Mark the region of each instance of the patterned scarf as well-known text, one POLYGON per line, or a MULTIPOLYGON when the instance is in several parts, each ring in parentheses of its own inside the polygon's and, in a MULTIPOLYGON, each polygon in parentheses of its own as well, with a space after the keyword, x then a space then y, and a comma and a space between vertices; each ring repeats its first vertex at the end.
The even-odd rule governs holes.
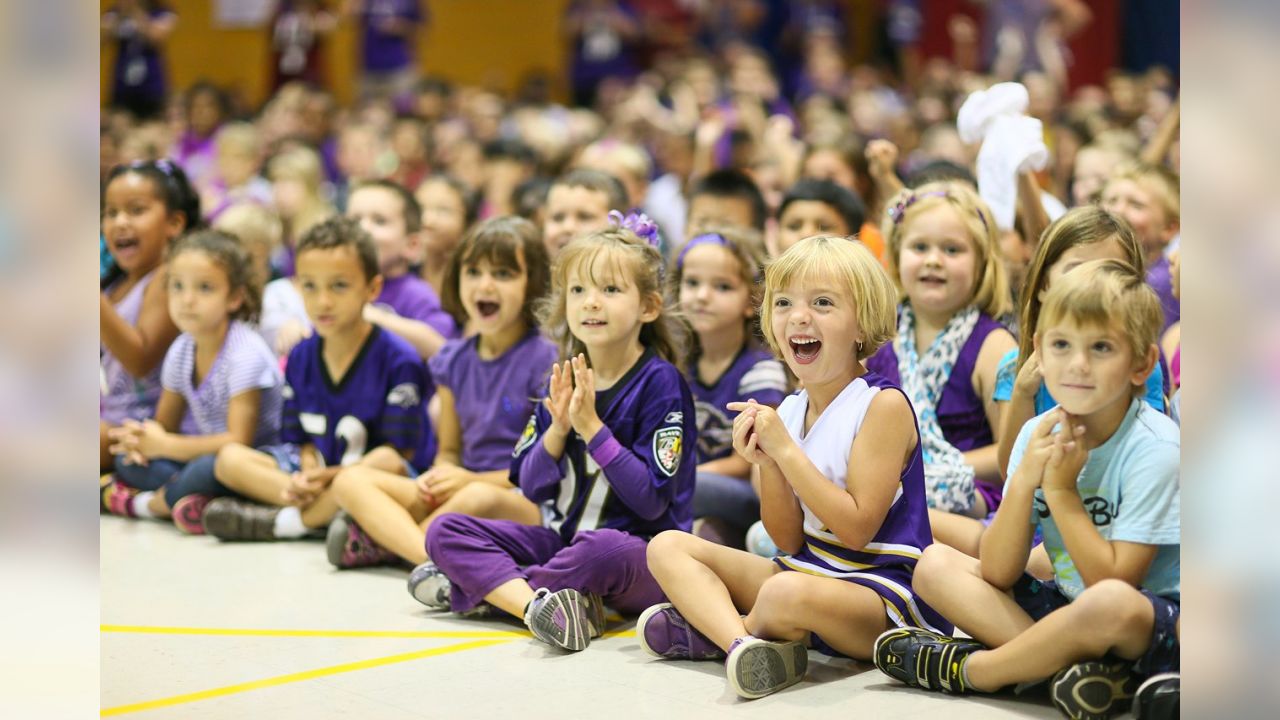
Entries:
POLYGON ((971 306, 955 314, 937 336, 922 357, 917 355, 914 331, 915 322, 914 313, 909 303, 902 303, 896 337, 893 344, 897 357, 902 387, 915 409, 918 418, 925 469, 926 495, 929 508, 961 514, 972 507, 975 498, 974 469, 964 461, 963 454, 945 440, 937 418, 937 405, 961 349, 974 330, 979 316, 978 308, 971 306))

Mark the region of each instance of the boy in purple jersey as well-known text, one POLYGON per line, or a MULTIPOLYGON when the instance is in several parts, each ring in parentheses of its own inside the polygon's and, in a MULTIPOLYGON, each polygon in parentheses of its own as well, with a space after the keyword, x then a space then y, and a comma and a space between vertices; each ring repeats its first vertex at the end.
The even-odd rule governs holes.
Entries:
POLYGON ((459 336, 460 329, 456 321, 443 308, 435 291, 427 282, 411 272, 409 259, 421 229, 422 215, 420 207, 413 195, 396 183, 385 180, 371 180, 359 184, 352 190, 348 200, 346 216, 355 220, 372 237, 377 254, 379 272, 383 279, 382 289, 374 303, 365 308, 365 319, 409 341, 423 359, 429 359, 449 340, 459 336))
POLYGON ((554 329, 569 359, 553 368, 547 399, 537 408, 515 450, 511 476, 527 498, 543 506, 543 527, 450 514, 439 517, 427 532, 427 550, 437 565, 421 565, 410 578, 410 592, 427 606, 466 613, 485 603, 523 619, 538 639, 565 650, 580 651, 604 631, 604 601, 623 613, 634 613, 663 597, 643 561, 647 539, 662 530, 690 528, 694 474, 695 412, 688 386, 670 359, 678 359, 678 324, 665 310, 661 290, 662 263, 657 248, 624 228, 597 232, 570 243, 557 257, 552 294, 544 324, 554 329))
POLYGON ((427 561, 424 537, 433 520, 449 512, 537 525, 542 520, 539 508, 516 491, 509 478, 511 452, 543 392, 557 352, 555 345, 539 333, 534 309, 547 291, 550 268, 537 226, 519 217, 488 219, 466 234, 446 269, 443 284, 445 305, 460 321, 476 329, 475 336, 450 342, 428 363, 439 402, 437 429, 440 448, 433 465, 414 481, 366 467, 354 467, 339 474, 333 486, 343 511, 330 526, 327 542, 329 561, 340 569, 407 561, 416 566, 427 561))
POLYGON ((674 267, 681 309, 694 332, 688 372, 696 405, 698 433, 698 464, 694 508, 698 535, 732 547, 742 547, 747 529, 759 519, 759 501, 750 481, 750 464, 732 451, 732 425, 735 414, 726 408, 730 402, 751 400, 775 408, 787 393, 787 377, 780 362, 756 343, 756 313, 765 257, 764 244, 758 233, 723 225, 691 239, 679 253, 674 267))
POLYGON ((242 445, 228 445, 218 452, 214 475, 225 486, 266 506, 228 497, 211 501, 204 515, 205 531, 225 540, 265 540, 298 538, 327 525, 338 508, 329 484, 342 466, 364 464, 406 474, 405 459, 422 450, 428 430, 423 398, 428 379, 419 357, 407 343, 371 324, 363 318, 363 308, 382 288, 372 239, 353 220, 334 218, 312 228, 299 243, 297 255, 297 282, 316 334, 291 350, 286 368, 281 439, 287 444, 268 454, 242 445))

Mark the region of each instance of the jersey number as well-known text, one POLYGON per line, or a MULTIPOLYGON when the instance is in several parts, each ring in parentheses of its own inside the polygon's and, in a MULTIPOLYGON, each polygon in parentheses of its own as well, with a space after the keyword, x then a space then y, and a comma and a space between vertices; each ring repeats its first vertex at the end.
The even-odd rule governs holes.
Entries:
POLYGON ((335 436, 346 442, 346 448, 339 464, 345 467, 357 463, 364 456, 368 440, 367 430, 358 418, 349 415, 341 418, 335 426, 334 431, 335 436))

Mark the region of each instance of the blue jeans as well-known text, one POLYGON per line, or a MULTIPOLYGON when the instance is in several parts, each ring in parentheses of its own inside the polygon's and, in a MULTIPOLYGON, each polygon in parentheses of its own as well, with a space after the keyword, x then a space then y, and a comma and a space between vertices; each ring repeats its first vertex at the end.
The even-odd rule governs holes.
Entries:
POLYGON ((744 535, 750 526, 760 519, 759 500, 752 487, 749 479, 742 479, 713 473, 697 472, 693 502, 695 518, 712 517, 722 520, 740 535, 744 535))
POLYGON ((141 491, 156 491, 163 488, 165 501, 171 509, 182 497, 193 494, 201 494, 213 497, 235 494, 215 479, 214 470, 216 454, 208 454, 184 463, 166 459, 153 459, 145 466, 126 463, 123 455, 117 456, 115 464, 115 478, 123 484, 141 491))

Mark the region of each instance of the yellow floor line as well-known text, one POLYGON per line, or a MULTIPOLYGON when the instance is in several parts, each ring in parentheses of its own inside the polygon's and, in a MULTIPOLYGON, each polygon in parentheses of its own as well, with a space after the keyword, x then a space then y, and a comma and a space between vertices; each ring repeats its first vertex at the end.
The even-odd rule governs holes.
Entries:
POLYGON ((207 690, 138 703, 107 708, 101 711, 101 717, 114 716, 166 707, 327 676, 377 667, 434 656, 442 655, 509 642, 511 639, 491 639, 475 641, 401 654, 320 668, 207 690))
POLYGON ((212 628, 106 625, 100 625, 100 631, 106 633, 231 636, 295 637, 351 638, 470 639, 514 639, 532 636, 528 631, 504 631, 496 630, 474 631, 390 631, 267 629, 212 628))
MULTIPOLYGON (((101 625, 100 632, 107 633, 180 635, 285 637, 352 638, 460 639, 514 639, 532 637, 529 631, 390 631, 270 629, 208 628, 148 626, 101 625)), ((604 637, 634 637, 636 632, 634 628, 604 633, 604 637)))

